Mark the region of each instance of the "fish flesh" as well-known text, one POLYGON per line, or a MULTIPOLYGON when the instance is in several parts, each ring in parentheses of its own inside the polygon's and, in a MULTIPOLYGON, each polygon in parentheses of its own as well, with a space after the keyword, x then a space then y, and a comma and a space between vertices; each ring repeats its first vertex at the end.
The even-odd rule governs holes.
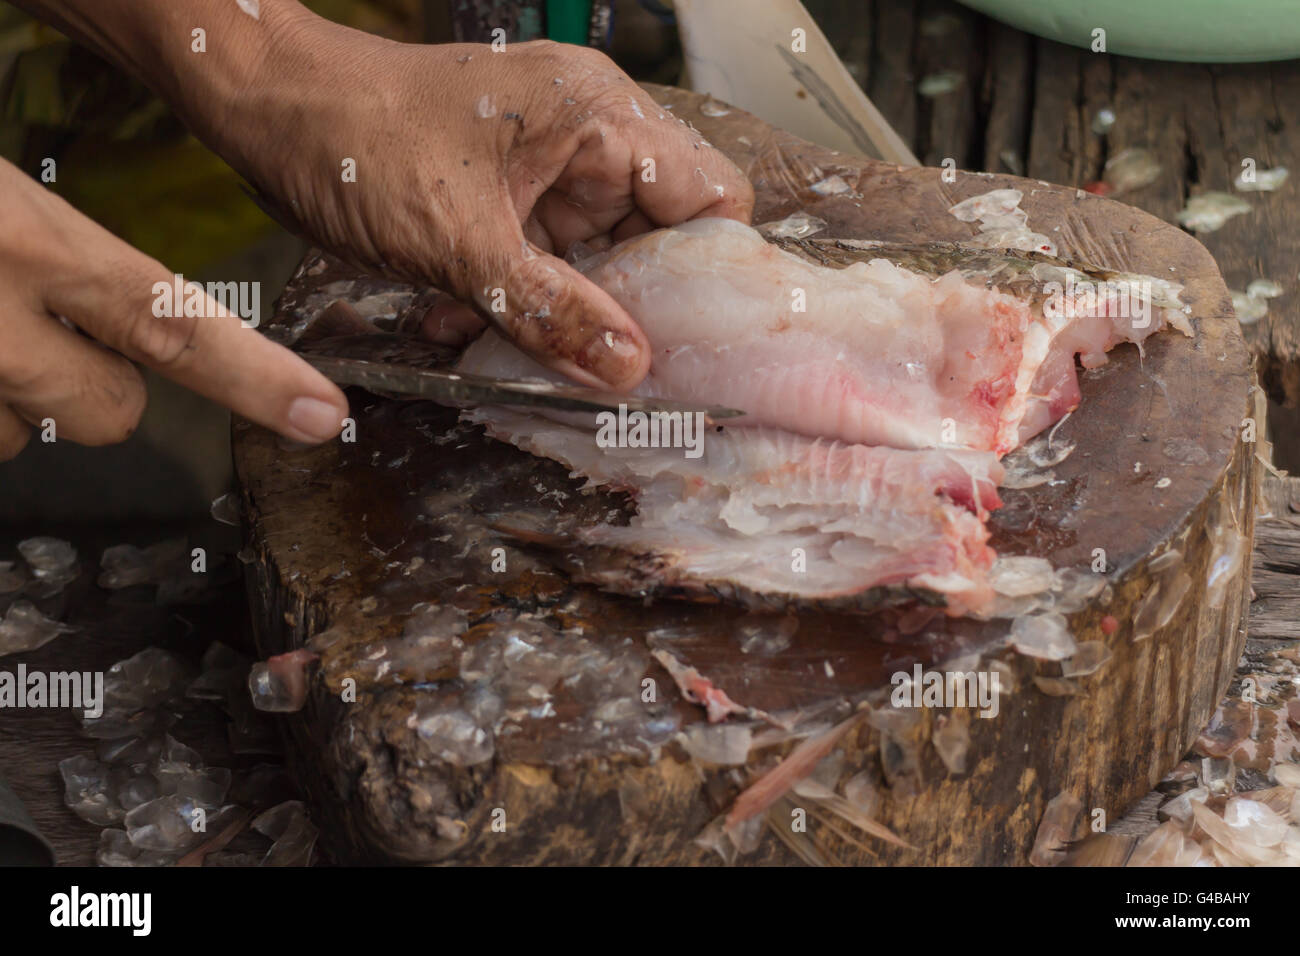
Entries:
MULTIPOLYGON (((769 425, 805 435, 900 448, 961 447, 1005 454, 1075 407, 1080 399, 1073 357, 1080 353, 1087 368, 1105 361, 1105 351, 1121 341, 1140 342, 1171 321, 1190 334, 1182 311, 1156 308, 1140 328, 1126 316, 1093 315, 1063 299, 1051 310, 1044 291, 1036 299, 970 280, 973 270, 952 268, 938 277, 900 266, 868 247, 849 258, 813 260, 794 253, 819 246, 815 240, 769 243, 759 232, 730 219, 697 220, 637 237, 575 265, 610 294, 644 328, 653 350, 651 371, 635 394, 741 408, 750 414, 740 424, 769 425)), ((498 335, 486 335, 470 347, 458 367, 462 372, 560 380, 498 335)), ((1052 257, 994 257, 980 250, 985 262, 1024 264, 1027 273, 1040 266, 1046 275, 1026 277, 1039 290, 1056 281, 1064 293, 1073 275, 1091 278, 1052 257)))
MULTIPOLYGON (((999 458, 1072 410, 1080 401, 1074 359, 1097 365, 1120 340, 1138 343, 1165 326, 1192 334, 1173 285, 1142 286, 1151 310, 1140 324, 1109 307, 1069 310, 1079 282, 1138 284, 1139 277, 1082 267, 1049 256, 950 246, 765 238, 732 220, 704 219, 636 237, 575 264, 640 322, 653 350, 650 372, 637 395, 742 408, 747 415, 705 432, 699 458, 672 447, 630 447, 599 440, 590 416, 481 406, 463 414, 493 437, 562 463, 593 486, 628 492, 637 509, 631 520, 557 532, 503 517, 497 529, 556 552, 574 578, 629 595, 665 594, 732 601, 763 610, 797 605, 855 611, 916 600, 945 606, 948 614, 987 614, 995 599, 987 577, 995 557, 985 524, 1004 474, 999 458)), ((457 370, 511 378, 559 379, 507 341, 490 331, 465 351, 457 370)))
POLYGON ((465 420, 485 425, 488 435, 540 456, 559 461, 593 485, 631 493, 637 510, 629 525, 598 524, 569 535, 550 535, 503 521, 498 527, 520 539, 550 546, 568 562, 572 577, 636 596, 673 592, 724 599, 760 610, 802 605, 834 610, 859 610, 916 599, 945 603, 954 614, 985 608, 992 597, 986 577, 994 559, 983 518, 1000 504, 996 489, 1003 470, 992 453, 942 449, 911 451, 836 442, 763 427, 722 428, 707 435, 700 459, 685 458, 680 448, 599 447, 592 429, 510 409, 488 407, 465 412, 465 420))

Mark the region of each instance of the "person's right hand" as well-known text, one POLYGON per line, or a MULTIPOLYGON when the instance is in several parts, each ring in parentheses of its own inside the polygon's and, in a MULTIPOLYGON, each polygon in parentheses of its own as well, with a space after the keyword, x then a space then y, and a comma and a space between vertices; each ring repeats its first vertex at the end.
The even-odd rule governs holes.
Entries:
POLYGON ((318 443, 337 435, 348 412, 343 393, 293 353, 243 325, 238 317, 155 317, 155 282, 173 283, 173 275, 163 265, 130 247, 12 166, 0 160, 0 191, 6 209, 0 234, 0 461, 14 457, 28 442, 32 427, 52 419, 56 437, 91 446, 119 442, 133 433, 145 405, 145 386, 132 361, 146 366, 260 424, 298 441, 318 443), (60 316, 87 335, 66 327, 60 316))

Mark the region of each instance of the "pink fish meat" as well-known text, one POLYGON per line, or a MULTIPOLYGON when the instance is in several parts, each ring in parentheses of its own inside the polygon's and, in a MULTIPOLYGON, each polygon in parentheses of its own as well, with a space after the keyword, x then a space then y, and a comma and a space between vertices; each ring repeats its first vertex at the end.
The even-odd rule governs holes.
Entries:
MULTIPOLYGON (((750 413, 741 423, 769 425, 801 434, 897 448, 957 447, 1006 453, 1078 404, 1073 357, 1081 352, 1087 366, 1103 363, 1105 351, 1120 341, 1141 341, 1170 322, 1186 323, 1176 310, 1158 310, 1140 327, 1123 315, 1070 315, 1064 295, 1059 308, 1048 310, 1039 302, 974 283, 956 267, 936 278, 876 257, 837 269, 817 264, 766 241, 757 231, 729 219, 703 219, 636 237, 577 265, 641 323, 653 348, 651 371, 636 394, 737 407, 750 413)), ((464 371, 560 380, 499 337, 486 336, 469 349, 460 366, 464 371)))
MULTIPOLYGON (((1117 341, 1138 341, 1169 324, 1191 334, 1181 311, 1159 307, 1141 324, 1106 309, 1074 310, 1009 282, 1010 292, 959 268, 965 252, 942 251, 955 264, 936 275, 905 267, 868 249, 840 269, 785 250, 738 222, 709 218, 642 235, 577 264, 640 323, 654 349, 650 372, 637 394, 745 409, 746 416, 704 433, 697 459, 677 447, 621 447, 598 441, 592 419, 482 407, 466 414, 495 437, 563 463, 592 484, 630 492, 638 510, 629 524, 587 527, 573 543, 605 552, 612 560, 577 560, 576 576, 625 593, 645 594, 665 588, 767 607, 787 602, 863 608, 897 598, 936 597, 953 614, 984 612, 993 597, 985 576, 994 558, 983 519, 998 505, 999 457, 1076 406, 1079 399, 1074 357, 1096 365, 1117 341)), ((458 369, 514 378, 557 378, 491 331, 466 350, 458 369)), ((1018 279, 1045 265, 1061 276, 1076 274, 1061 263, 1013 260, 1018 279)))

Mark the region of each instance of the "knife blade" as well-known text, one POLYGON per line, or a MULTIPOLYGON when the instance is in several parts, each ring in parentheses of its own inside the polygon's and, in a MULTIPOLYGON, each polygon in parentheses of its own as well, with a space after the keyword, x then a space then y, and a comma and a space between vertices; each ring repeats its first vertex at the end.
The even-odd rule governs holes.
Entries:
POLYGON ((663 399, 641 397, 605 390, 540 381, 513 380, 393 363, 300 352, 302 358, 336 384, 357 386, 392 397, 422 398, 454 406, 493 404, 498 405, 535 406, 574 411, 619 411, 653 413, 703 413, 708 421, 744 416, 744 411, 720 406, 705 406, 663 399))

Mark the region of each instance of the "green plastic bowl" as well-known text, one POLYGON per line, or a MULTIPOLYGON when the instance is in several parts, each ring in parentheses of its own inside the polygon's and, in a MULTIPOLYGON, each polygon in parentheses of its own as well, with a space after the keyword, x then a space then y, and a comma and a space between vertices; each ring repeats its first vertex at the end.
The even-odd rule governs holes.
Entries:
POLYGON ((1300 0, 1091 0, 959 0, 966 5, 989 16, 1036 35, 1080 47, 1091 48, 1095 28, 1105 28, 1106 52, 1146 58, 1202 62, 1248 62, 1300 58, 1300 0))

